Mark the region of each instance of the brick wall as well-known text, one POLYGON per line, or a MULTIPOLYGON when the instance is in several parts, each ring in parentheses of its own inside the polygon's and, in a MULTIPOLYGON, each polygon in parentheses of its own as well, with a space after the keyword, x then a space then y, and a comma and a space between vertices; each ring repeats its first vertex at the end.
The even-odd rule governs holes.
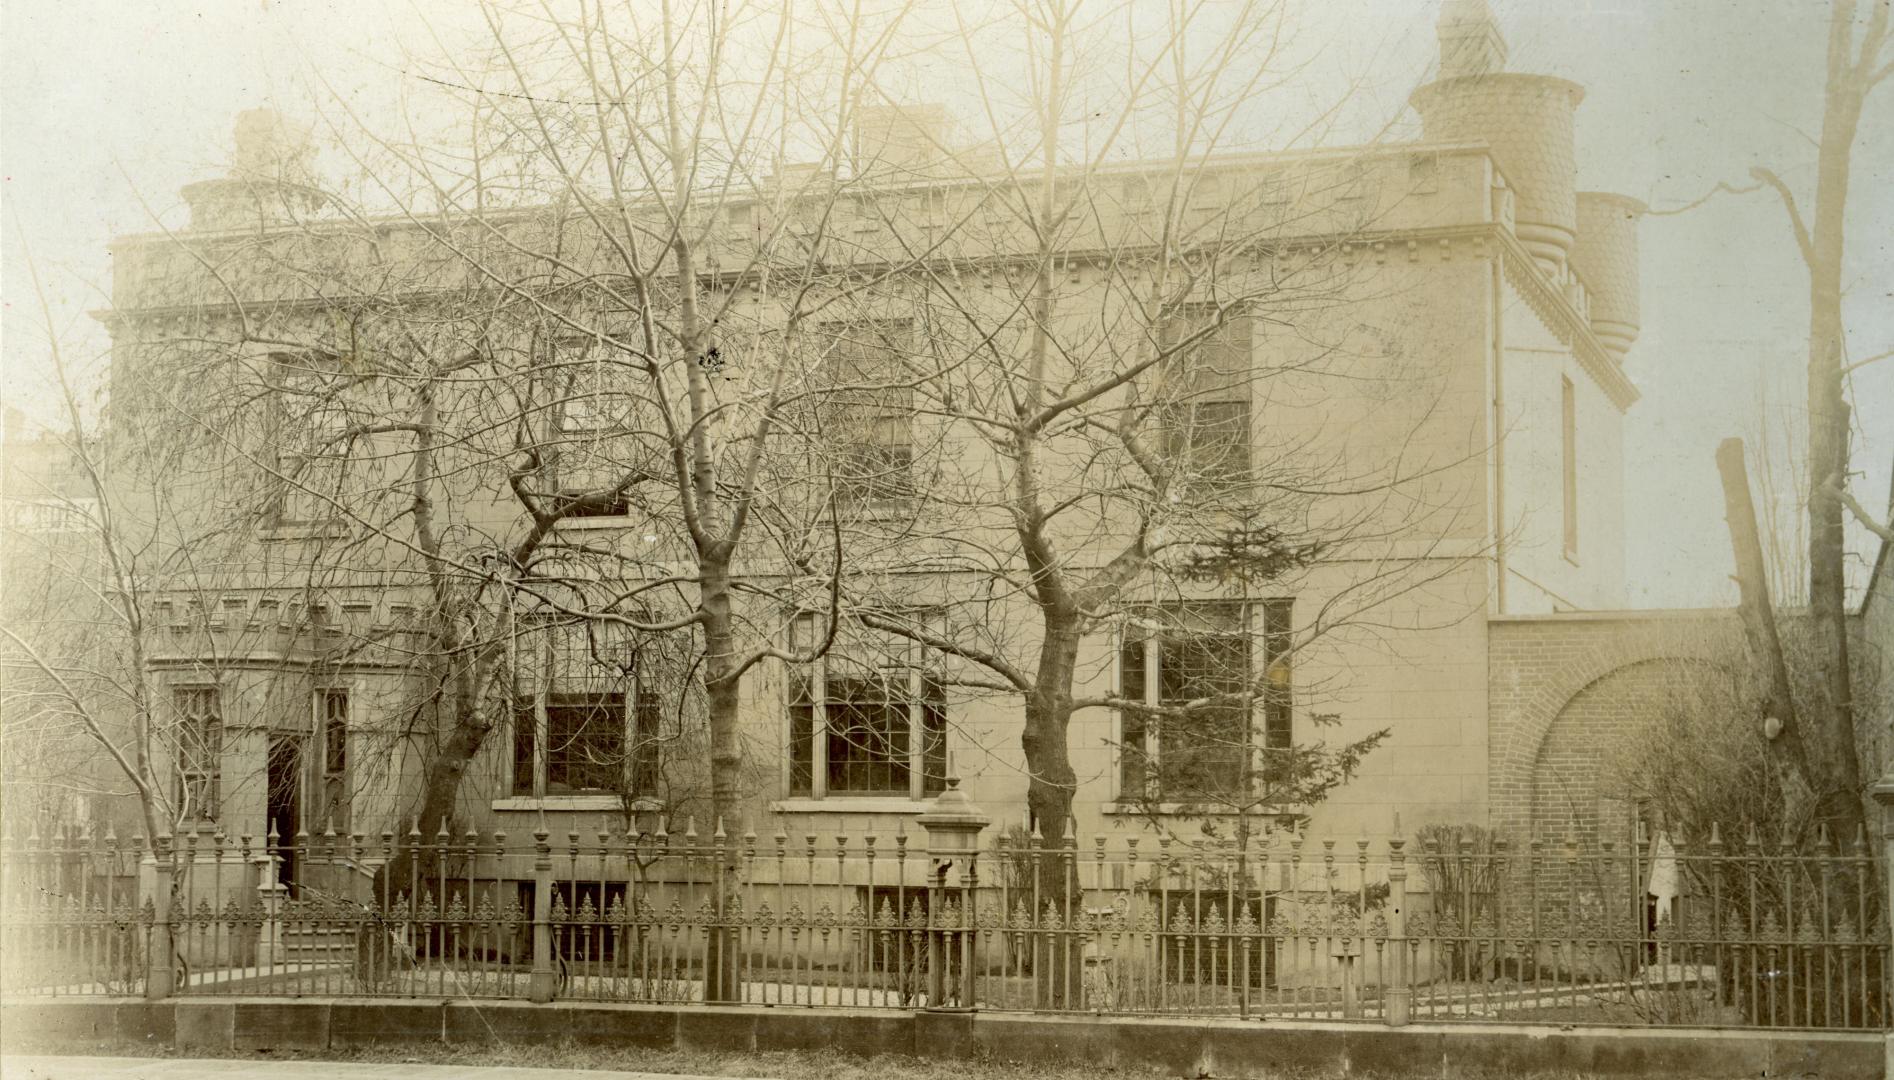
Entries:
POLYGON ((1625 825, 1600 801, 1614 750, 1670 696, 1687 693, 1699 680, 1728 678, 1722 664, 1741 649, 1740 627, 1730 611, 1588 613, 1503 617, 1489 619, 1489 798, 1491 827, 1519 843, 1534 832, 1563 839, 1576 820, 1580 841, 1598 839, 1601 824, 1613 835, 1625 825))

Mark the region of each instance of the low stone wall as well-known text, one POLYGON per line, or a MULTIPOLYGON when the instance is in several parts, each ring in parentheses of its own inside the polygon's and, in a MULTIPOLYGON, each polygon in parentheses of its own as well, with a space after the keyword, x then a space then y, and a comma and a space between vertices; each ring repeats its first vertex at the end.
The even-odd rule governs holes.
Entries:
POLYGON ((0 1002, 0 1030, 7 1046, 75 1052, 135 1044, 160 1044, 180 1051, 319 1050, 428 1042, 558 1043, 712 1051, 835 1050, 858 1055, 898 1054, 933 1058, 1160 1067, 1175 1075, 1229 1077, 1317 1074, 1356 1076, 1438 1070, 1449 1078, 1471 1068, 1495 1074, 1547 1070, 1644 1077, 1819 1077, 1825 1080, 1885 1078, 1888 1040, 1878 1034, 1417 1024, 1402 1028, 1319 1022, 1053 1017, 1020 1014, 646 1006, 574 1003, 549 1004, 364 1000, 190 999, 162 1001, 76 1000, 0 1002))

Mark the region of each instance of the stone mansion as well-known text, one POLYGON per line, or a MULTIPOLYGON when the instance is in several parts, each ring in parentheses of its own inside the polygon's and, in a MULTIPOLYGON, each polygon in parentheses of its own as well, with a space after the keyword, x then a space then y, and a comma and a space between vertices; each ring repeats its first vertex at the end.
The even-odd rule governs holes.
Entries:
MULTIPOLYGON (((1140 774, 1182 759, 1246 785, 1242 757, 1318 739, 1337 744, 1388 731, 1352 777, 1315 806, 1267 806, 1266 816, 1341 836, 1430 823, 1483 825, 1512 834, 1611 818, 1602 748, 1733 632, 1719 613, 1625 614, 1622 475, 1639 307, 1637 200, 1575 189, 1577 84, 1507 68, 1507 44, 1482 2, 1448 0, 1440 24, 1440 75, 1413 93, 1421 141, 1277 154, 1206 155, 1189 163, 1122 161, 1054 182, 1087 185, 1086 215, 1050 272, 1078 323, 1116 320, 1108 293, 1133 235, 1161 218, 1202 235, 1262 237, 1239 255, 1197 239, 1219 294, 1173 314, 1221 321, 1194 346, 1195 362, 1215 369, 1176 443, 1237 487, 1298 451, 1364 477, 1394 467, 1411 478, 1383 491, 1285 504, 1299 527, 1349 534, 1290 575, 1251 584, 1189 580, 1135 592, 1120 607, 1190 609, 1156 631, 1133 614, 1097 622, 1074 657, 1075 696, 1164 705, 1268 681, 1219 755, 1116 707, 1082 706, 1069 724, 1075 819, 1083 835, 1166 813, 1140 774), (1347 364, 1370 378, 1335 379, 1313 406, 1300 379, 1347 364), (1272 275, 1320 303, 1253 303, 1272 275)), ((238 833, 406 830, 437 731, 438 697, 415 658, 437 646, 418 530, 452 540, 463 588, 527 532, 563 557, 638 566, 636 596, 674 595, 676 521, 607 478, 628 461, 610 386, 573 376, 542 416, 561 446, 509 459, 525 420, 459 423, 438 447, 440 498, 399 503, 415 464, 382 379, 355 378, 351 329, 397 313, 417 340, 478 319, 492 295, 468 251, 524 281, 534 252, 468 220, 334 217, 319 185, 256 166, 276 149, 267 123, 246 113, 232 175, 188 186, 189 228, 120 238, 114 246, 114 407, 122 417, 147 365, 215 354, 194 389, 242 369, 255 392, 227 387, 218 412, 140 396, 137 423, 197 425, 193 450, 166 467, 197 510, 246 508, 239 530, 177 520, 175 557, 151 588, 149 666, 172 720, 165 749, 177 817, 238 833), (569 512, 538 531, 505 487, 544 481, 569 512), (344 466, 290 440, 309 431, 352 450, 344 466), (350 482, 376 489, 375 509, 334 494, 350 482), (315 336, 329 343, 318 355, 283 342, 315 336)), ((972 492, 994 469, 994 450, 952 418, 975 407, 899 377, 903 356, 941 342, 882 297, 855 308, 841 379, 877 384, 825 416, 835 460, 767 461, 785 493, 759 526, 742 618, 785 656, 824 640, 832 610, 819 562, 845 546, 882 595, 964 621, 996 650, 1030 643, 999 561, 1013 550, 983 533, 1005 508, 972 492), (798 504, 793 482, 828 471, 851 496, 848 528, 798 504)), ((939 679, 916 645, 851 623, 814 663, 765 658, 742 683, 745 818, 761 833, 889 833, 922 811, 951 767, 972 799, 1005 824, 1028 823, 1021 696, 989 679, 939 679)), ((689 728, 690 651, 647 646, 621 622, 575 630, 538 610, 509 610, 496 717, 459 783, 454 828, 590 830, 619 815, 711 829, 701 791, 708 748, 689 728)), ((862 110, 860 138, 906 169, 899 184, 828 197, 822 229, 886 264, 894 248, 980 311, 1007 308, 1030 248, 1006 201, 1052 196, 982 172, 978 153, 948 154, 940 109, 862 110)), ((813 171, 785 166, 764 183, 673 219, 698 237, 700 285, 761 326, 773 304, 754 251, 805 228, 781 192, 813 171)), ((720 378, 733 416, 759 369, 758 336, 694 358, 720 378)), ((1063 539, 1073 566, 1106 566, 1115 510, 1063 539)), ((433 409, 502 409, 510 389, 470 373, 433 409)), ((612 589, 566 583, 534 599, 562 612, 612 589)), ((578 221, 558 266, 610 254, 578 221)), ((604 338, 546 334, 564 365, 604 338)), ((505 221, 539 229, 552 211, 521 206, 505 221)), ((1056 467, 1106 469, 1073 450, 1056 467)), ((1111 352, 1101 331, 1081 367, 1111 352)))

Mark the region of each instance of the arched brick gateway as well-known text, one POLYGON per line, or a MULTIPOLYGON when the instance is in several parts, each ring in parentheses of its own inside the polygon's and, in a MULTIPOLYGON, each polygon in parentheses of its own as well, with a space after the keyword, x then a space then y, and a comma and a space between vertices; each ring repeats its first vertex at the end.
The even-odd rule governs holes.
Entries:
POLYGON ((1585 613, 1495 618, 1489 622, 1489 770, 1491 826, 1503 834, 1523 841, 1536 823, 1563 831, 1575 810, 1595 828, 1599 771, 1607 758, 1603 742, 1628 731, 1632 724, 1699 679, 1731 677, 1724 665, 1743 648, 1739 623, 1731 611, 1683 611, 1679 612, 1585 613))

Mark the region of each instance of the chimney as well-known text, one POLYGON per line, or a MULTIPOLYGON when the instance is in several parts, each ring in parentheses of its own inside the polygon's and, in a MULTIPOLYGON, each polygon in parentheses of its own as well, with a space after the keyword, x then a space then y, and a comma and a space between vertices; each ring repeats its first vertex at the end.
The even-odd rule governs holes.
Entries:
POLYGON ((1441 51, 1439 79, 1416 90, 1409 101, 1422 116, 1424 137, 1431 141, 1484 141, 1491 147, 1493 158, 1515 192, 1515 233, 1547 272, 1557 274, 1566 262, 1576 228, 1573 117, 1584 91, 1576 83, 1549 76, 1504 71, 1508 48, 1484 0, 1445 0, 1437 28, 1441 51))
POLYGON ((291 130, 273 110, 261 108, 239 112, 234 125, 235 150, 227 177, 188 184, 180 192, 191 208, 191 228, 205 231, 281 226, 319 208, 327 199, 314 185, 310 161, 314 151, 305 134, 291 130))
POLYGON ((949 116, 945 106, 939 104, 860 106, 855 110, 854 153, 856 175, 868 175, 881 170, 918 170, 942 159, 949 126, 949 116))
POLYGON ((1508 54, 1507 47, 1485 0, 1445 0, 1437 26, 1440 55, 1440 78, 1447 78, 1496 73, 1504 70, 1508 54))

